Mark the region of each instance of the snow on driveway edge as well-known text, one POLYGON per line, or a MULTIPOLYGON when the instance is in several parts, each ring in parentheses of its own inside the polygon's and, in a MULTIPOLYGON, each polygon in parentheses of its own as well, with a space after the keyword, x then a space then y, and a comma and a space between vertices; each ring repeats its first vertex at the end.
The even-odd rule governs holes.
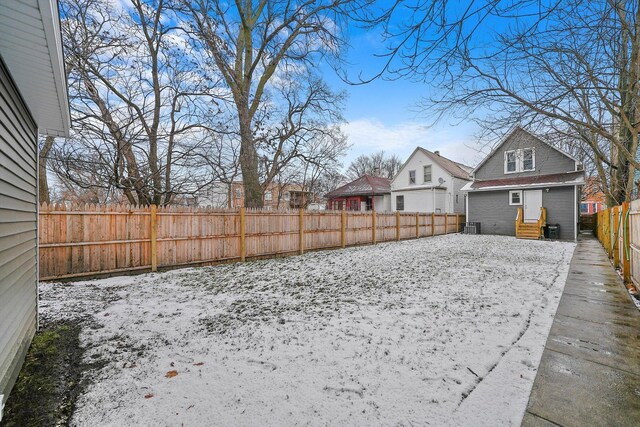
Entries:
POLYGON ((451 425, 466 425, 519 426, 522 421, 548 336, 564 289, 570 268, 570 263, 566 264, 559 263, 557 276, 548 290, 549 294, 533 307, 541 306, 540 311, 532 310, 529 324, 523 334, 505 354, 491 372, 481 380, 452 416, 451 425))

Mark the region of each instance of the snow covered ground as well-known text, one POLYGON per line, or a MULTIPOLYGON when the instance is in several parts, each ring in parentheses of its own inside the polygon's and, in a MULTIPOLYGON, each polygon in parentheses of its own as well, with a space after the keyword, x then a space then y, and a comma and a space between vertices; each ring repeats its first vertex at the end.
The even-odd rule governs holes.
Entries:
POLYGON ((294 257, 65 284, 41 284, 41 314, 44 322, 60 319, 83 319, 82 341, 87 347, 86 359, 107 361, 105 368, 90 373, 94 381, 80 398, 72 421, 78 425, 446 425, 519 425, 576 245, 570 243, 515 240, 509 237, 449 235, 431 238, 312 253, 294 257))

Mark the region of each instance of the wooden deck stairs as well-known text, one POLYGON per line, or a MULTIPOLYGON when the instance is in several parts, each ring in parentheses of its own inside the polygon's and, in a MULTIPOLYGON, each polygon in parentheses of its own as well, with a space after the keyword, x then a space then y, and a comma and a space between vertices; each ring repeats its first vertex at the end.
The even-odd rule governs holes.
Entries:
POLYGON ((529 222, 525 223, 523 219, 523 208, 518 208, 518 212, 515 225, 516 229, 516 237, 520 239, 530 239, 537 240, 544 237, 543 230, 546 225, 546 208, 541 207, 539 218, 536 222, 529 222))

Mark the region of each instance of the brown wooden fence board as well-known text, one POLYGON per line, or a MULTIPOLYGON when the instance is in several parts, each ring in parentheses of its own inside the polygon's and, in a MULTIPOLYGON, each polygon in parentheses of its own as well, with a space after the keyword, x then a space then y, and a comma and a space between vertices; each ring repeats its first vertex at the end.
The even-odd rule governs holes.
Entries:
POLYGON ((153 265, 164 268, 252 257, 299 253, 309 250, 341 247, 344 220, 344 237, 346 246, 375 243, 380 242, 431 236, 434 229, 436 234, 445 234, 445 221, 447 232, 458 232, 465 217, 458 215, 375 212, 375 226, 372 212, 301 211, 235 210, 201 209, 174 207, 151 209, 124 205, 110 206, 84 205, 80 206, 44 205, 40 209, 40 276, 42 280, 76 277, 151 269, 153 265), (151 231, 155 223, 155 236, 151 231))

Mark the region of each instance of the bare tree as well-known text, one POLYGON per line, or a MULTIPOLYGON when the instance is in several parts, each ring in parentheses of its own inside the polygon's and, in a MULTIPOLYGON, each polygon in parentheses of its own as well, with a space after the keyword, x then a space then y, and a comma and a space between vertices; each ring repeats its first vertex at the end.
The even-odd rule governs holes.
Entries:
POLYGON ((314 71, 321 58, 338 58, 344 42, 341 31, 350 14, 367 5, 370 0, 263 0, 259 1, 247 0, 229 2, 218 0, 183 0, 184 9, 193 21, 193 29, 222 75, 232 97, 240 141, 240 162, 245 191, 245 205, 249 207, 261 207, 263 189, 295 155, 295 150, 288 150, 283 147, 300 135, 314 120, 311 116, 318 114, 324 115, 334 109, 338 101, 314 71))
POLYGON ((49 187, 47 174, 48 168, 47 169, 48 160, 51 150, 55 142, 55 138, 52 136, 46 136, 40 143, 38 170, 38 195, 40 203, 51 203, 49 187))
POLYGON ((403 164, 401 160, 398 156, 392 154, 388 156, 383 150, 369 155, 362 154, 353 160, 347 169, 346 173, 349 178, 353 180, 364 175, 369 175, 383 177, 391 179, 393 178, 403 164))
POLYGON ((455 3, 437 0, 425 1, 396 1, 385 13, 369 22, 383 25, 387 46, 385 66, 379 75, 404 76, 421 79, 433 86, 433 92, 423 105, 435 121, 445 116, 457 120, 475 120, 490 132, 502 132, 516 123, 521 123, 545 133, 564 133, 588 150, 600 180, 607 189, 608 203, 629 200, 633 191, 635 170, 640 166, 637 160, 640 93, 640 7, 637 1, 606 0, 596 1, 577 0, 535 1, 471 1, 462 9, 455 3))
POLYGON ((64 180, 83 188, 100 186, 108 193, 121 192, 131 204, 170 204, 176 195, 195 192, 210 180, 202 154, 203 144, 202 129, 214 127, 213 119, 220 113, 211 90, 215 86, 214 75, 209 69, 205 78, 201 70, 206 69, 198 54, 181 35, 172 11, 164 0, 147 1, 133 0, 129 6, 102 0, 64 0, 61 4, 63 20, 62 27, 69 81, 74 135, 57 153, 55 168, 64 180))

